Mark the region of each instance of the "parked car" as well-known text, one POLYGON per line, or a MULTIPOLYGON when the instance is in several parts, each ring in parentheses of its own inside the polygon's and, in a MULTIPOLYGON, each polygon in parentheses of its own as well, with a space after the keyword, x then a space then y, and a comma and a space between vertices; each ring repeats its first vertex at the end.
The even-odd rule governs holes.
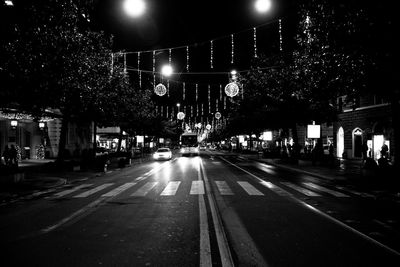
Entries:
POLYGON ((205 151, 206 149, 206 147, 204 146, 200 146, 199 149, 201 151, 205 151))
POLYGON ((156 160, 170 160, 172 157, 172 151, 168 148, 160 148, 153 154, 153 158, 156 160))

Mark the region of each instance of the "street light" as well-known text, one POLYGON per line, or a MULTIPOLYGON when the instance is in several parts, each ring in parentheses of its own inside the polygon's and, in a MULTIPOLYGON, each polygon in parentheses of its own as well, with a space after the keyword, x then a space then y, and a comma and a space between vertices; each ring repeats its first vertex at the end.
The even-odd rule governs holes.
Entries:
POLYGON ((177 103, 176 105, 178 109, 178 113, 180 110, 180 103, 177 103))
POLYGON ((271 0, 256 0, 255 5, 255 9, 260 13, 265 13, 269 11, 272 5, 271 0))
POLYGON ((146 6, 143 0, 125 0, 124 5, 123 4, 126 13, 131 16, 134 17, 138 17, 143 14, 146 8, 146 6))
POLYGON ((14 119, 12 120, 11 120, 10 124, 13 129, 15 129, 18 125, 18 120, 14 119))
POLYGON ((161 70, 162 75, 163 75, 167 77, 171 76, 173 72, 173 69, 171 65, 164 65, 161 70))

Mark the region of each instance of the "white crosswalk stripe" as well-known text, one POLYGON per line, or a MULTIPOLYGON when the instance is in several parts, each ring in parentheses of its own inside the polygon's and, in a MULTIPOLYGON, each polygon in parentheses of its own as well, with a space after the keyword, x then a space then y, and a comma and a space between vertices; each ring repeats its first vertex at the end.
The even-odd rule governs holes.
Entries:
POLYGON ((192 183, 190 193, 192 195, 196 195, 203 194, 205 193, 204 186, 204 182, 202 181, 192 181, 192 183))
POLYGON ((117 195, 128 189, 136 184, 137 183, 127 183, 125 184, 124 184, 102 195, 102 197, 112 197, 117 195))
POLYGON ((170 196, 175 195, 178 189, 181 182, 179 181, 170 181, 160 195, 163 196, 170 196))
POLYGON ((260 184, 268 188, 279 195, 285 197, 292 197, 293 195, 279 187, 275 185, 270 182, 264 181, 263 180, 260 184))
POLYGON ((263 193, 258 190, 253 186, 250 183, 242 181, 238 181, 237 183, 250 195, 260 195, 258 196, 264 195, 263 193))
POLYGON ((305 195, 312 197, 321 196, 321 195, 317 193, 307 189, 301 187, 296 185, 289 182, 283 182, 281 183, 288 187, 289 187, 305 195))
POLYGON ((107 183, 102 185, 101 185, 90 190, 84 192, 78 195, 74 196, 74 198, 84 198, 89 196, 106 188, 114 184, 112 183, 107 183))
POLYGON ((147 182, 146 184, 141 187, 136 191, 132 194, 130 195, 132 196, 139 197, 143 197, 147 195, 158 183, 159 182, 147 182))
POLYGON ((216 184, 219 192, 222 195, 234 195, 234 194, 231 189, 228 185, 226 181, 215 181, 216 184))
POLYGON ((310 182, 305 183, 303 184, 307 186, 323 192, 325 192, 334 196, 339 197, 348 197, 350 196, 343 193, 326 188, 310 182))
POLYGON ((70 189, 65 190, 57 193, 54 195, 54 198, 60 198, 64 196, 68 195, 77 191, 83 188, 88 187, 93 185, 91 184, 83 184, 78 186, 77 186, 70 189))

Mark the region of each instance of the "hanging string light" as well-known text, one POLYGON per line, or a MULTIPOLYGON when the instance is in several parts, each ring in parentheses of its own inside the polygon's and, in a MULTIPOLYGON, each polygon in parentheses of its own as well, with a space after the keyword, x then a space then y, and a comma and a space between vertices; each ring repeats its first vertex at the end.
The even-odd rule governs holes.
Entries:
POLYGON ((137 57, 137 65, 139 80, 139 86, 141 89, 142 83, 141 77, 140 64, 140 52, 138 52, 137 57))
POLYGON ((210 68, 213 69, 213 40, 211 40, 210 43, 210 68))
POLYGON ((166 106, 166 117, 168 120, 169 116, 169 106, 166 106))
POLYGON ((169 65, 171 66, 172 50, 173 49, 169 49, 169 65))
POLYGON ((211 107, 211 102, 210 89, 210 85, 208 85, 208 109, 210 113, 211 107))
POLYGON ((204 105, 202 102, 201 107, 201 114, 204 115, 204 105))
POLYGON ((198 100, 198 84, 196 84, 195 91, 196 99, 196 103, 198 100))
POLYGON ((226 110, 226 97, 224 97, 224 110, 226 110))
POLYGON ((170 94, 169 96, 170 88, 170 82, 171 81, 167 80, 167 95, 169 98, 170 94))
POLYGON ((222 89, 222 84, 219 85, 220 89, 220 100, 222 101, 223 94, 222 89))
POLYGON ((152 64, 153 80, 153 87, 156 83, 155 72, 155 51, 153 51, 152 56, 152 64))
POLYGON ((191 108, 190 117, 193 117, 193 113, 194 115, 193 110, 193 106, 189 107, 191 108))
POLYGON ((163 107, 162 105, 161 107, 161 117, 163 117, 164 116, 163 107))
POLYGON ((253 34, 254 48, 254 58, 255 58, 259 57, 257 55, 257 36, 256 29, 254 26, 253 30, 253 34))
POLYGON ((218 111, 218 99, 216 99, 216 103, 215 110, 218 111))
POLYGON ((235 35, 231 34, 231 64, 235 63, 234 62, 234 36, 235 35))
POLYGON ((186 46, 186 69, 188 73, 189 71, 189 46, 186 46))
POLYGON ((182 94, 183 92, 183 100, 185 100, 185 82, 183 82, 182 92, 183 90, 182 94))
POLYGON ((284 51, 283 50, 282 43, 283 45, 282 30, 282 19, 279 19, 279 34, 280 48, 280 52, 284 51))

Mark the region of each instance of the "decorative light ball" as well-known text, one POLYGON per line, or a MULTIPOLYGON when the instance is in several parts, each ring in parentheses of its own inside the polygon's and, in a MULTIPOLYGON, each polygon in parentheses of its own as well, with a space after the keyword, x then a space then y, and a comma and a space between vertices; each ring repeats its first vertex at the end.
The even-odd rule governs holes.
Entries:
POLYGON ((227 96, 232 97, 236 96, 239 92, 239 88, 237 84, 234 82, 232 82, 228 84, 225 87, 225 92, 227 96))
POLYGON ((219 120, 221 117, 222 116, 220 112, 216 112, 215 114, 215 118, 219 120))
POLYGON ((197 126, 196 124, 197 128, 201 129, 202 128, 202 124, 201 123, 197 123, 197 126))
POLYGON ((166 87, 162 84, 161 83, 159 84, 155 87, 154 91, 157 95, 161 96, 165 95, 167 91, 166 87))
POLYGON ((206 127, 207 130, 210 130, 212 126, 209 124, 207 124, 206 127))
POLYGON ((177 117, 179 120, 183 120, 185 118, 185 114, 183 112, 179 112, 177 115, 177 117))

